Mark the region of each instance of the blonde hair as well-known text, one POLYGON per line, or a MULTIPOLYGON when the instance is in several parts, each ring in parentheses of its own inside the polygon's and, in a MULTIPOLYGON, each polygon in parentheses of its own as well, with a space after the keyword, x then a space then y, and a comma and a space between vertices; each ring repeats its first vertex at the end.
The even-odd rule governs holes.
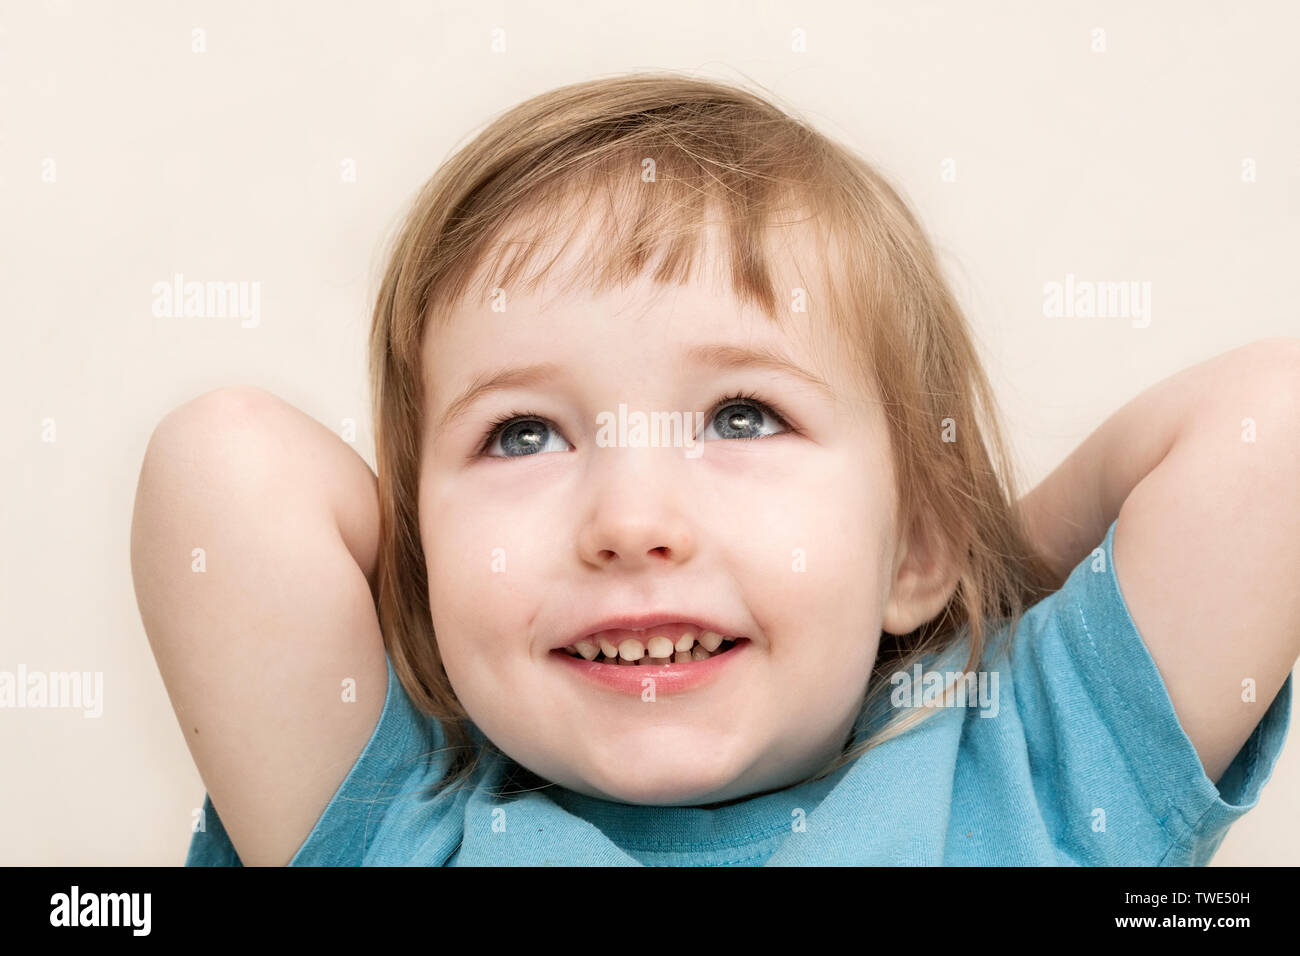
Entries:
MULTIPOLYGON (((548 91, 504 112, 450 158, 422 188, 393 243, 372 319, 370 363, 381 518, 377 606, 382 633, 396 673, 417 708, 441 721, 452 756, 438 788, 463 784, 492 743, 479 733, 452 691, 433 631, 417 501, 425 406, 421 351, 427 324, 443 321, 453 304, 493 285, 534 287, 554 266, 539 253, 564 220, 596 227, 573 276, 593 292, 634 278, 653 266, 656 283, 685 282, 702 256, 702 229, 721 208, 731 285, 736 296, 780 322, 768 232, 783 210, 803 212, 821 242, 825 299, 808 307, 834 324, 883 407, 894 461, 900 529, 923 523, 961 567, 956 589, 943 612, 906 636, 883 634, 861 713, 873 711, 888 690, 888 677, 970 636, 967 672, 983 658, 995 619, 1006 619, 1012 632, 1024 609, 1054 589, 1051 575, 1029 546, 1015 508, 1014 477, 991 391, 966 324, 921 228, 899 195, 866 161, 756 93, 722 82, 657 71, 597 79, 548 91), (537 232, 504 241, 526 211, 534 214, 537 232), (939 439, 945 418, 956 424, 954 442, 939 439), (482 269, 495 246, 492 269, 482 269)), ((836 761, 810 779, 825 776, 933 712, 912 708, 859 741, 852 736, 836 761)), ((557 248, 573 248, 573 232, 557 248)))

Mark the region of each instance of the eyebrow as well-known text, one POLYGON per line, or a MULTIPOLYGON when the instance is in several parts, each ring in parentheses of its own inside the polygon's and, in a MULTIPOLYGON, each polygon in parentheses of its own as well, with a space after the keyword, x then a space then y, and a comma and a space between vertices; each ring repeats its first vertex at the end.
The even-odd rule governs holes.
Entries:
MULTIPOLYGON (((734 370, 748 368, 763 369, 791 375, 814 387, 828 399, 834 401, 834 390, 822 378, 803 368, 776 350, 768 347, 744 347, 727 344, 712 344, 693 347, 682 354, 683 361, 695 366, 716 370, 734 370)), ((556 379, 564 375, 564 367, 553 361, 506 368, 481 374, 451 403, 441 417, 437 427, 439 433, 445 430, 483 396, 492 392, 513 388, 530 388, 556 379)))

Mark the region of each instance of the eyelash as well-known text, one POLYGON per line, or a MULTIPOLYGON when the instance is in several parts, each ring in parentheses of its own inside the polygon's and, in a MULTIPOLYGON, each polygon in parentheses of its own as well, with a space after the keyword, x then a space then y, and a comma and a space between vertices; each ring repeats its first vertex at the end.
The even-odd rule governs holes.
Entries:
MULTIPOLYGON (((729 404, 737 403, 752 403, 769 412, 792 434, 802 434, 778 407, 749 391, 741 391, 718 400, 713 407, 714 414, 729 404)), ((531 411, 514 411, 499 417, 490 423, 487 432, 474 457, 488 457, 486 453, 490 449, 505 426, 519 419, 536 419, 552 425, 546 417, 531 411)))

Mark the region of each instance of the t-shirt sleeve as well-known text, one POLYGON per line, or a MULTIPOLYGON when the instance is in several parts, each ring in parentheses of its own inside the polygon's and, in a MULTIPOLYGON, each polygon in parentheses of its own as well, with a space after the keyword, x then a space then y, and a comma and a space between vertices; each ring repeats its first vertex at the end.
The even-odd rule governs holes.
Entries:
MULTIPOLYGON (((417 710, 394 671, 391 659, 386 654, 387 686, 384 706, 371 738, 288 866, 339 866, 360 865, 395 796, 428 779, 436 780, 442 769, 445 747, 443 732, 437 721, 417 710)), ((203 828, 193 833, 185 866, 243 866, 209 797, 205 792, 203 804, 203 828)))
POLYGON ((1035 786, 1046 817, 1054 822, 1059 846, 1077 862, 1090 865, 1204 865, 1213 856, 1231 824, 1255 806, 1281 752, 1291 717, 1292 676, 1288 677, 1272 702, 1260 701, 1261 719, 1218 783, 1211 781, 1180 723, 1163 680, 1131 616, 1120 589, 1112 553, 1116 522, 1112 522, 1101 545, 1073 570, 1062 589, 1030 608, 1018 629, 1010 661, 1035 786))

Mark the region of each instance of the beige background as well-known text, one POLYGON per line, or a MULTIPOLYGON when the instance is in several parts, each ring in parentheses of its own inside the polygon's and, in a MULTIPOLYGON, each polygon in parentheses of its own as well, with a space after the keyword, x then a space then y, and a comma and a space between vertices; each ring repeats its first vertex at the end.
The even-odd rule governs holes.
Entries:
MULTIPOLYGON (((1291 3, 786 2, 532 3, 36 2, 0 7, 0 301, 4 332, 1 668, 103 671, 106 693, 102 719, 58 709, 0 711, 0 864, 180 864, 202 791, 135 610, 127 538, 138 468, 153 424, 177 403, 222 384, 258 383, 336 429, 356 418, 358 450, 371 461, 363 344, 382 242, 412 194, 463 136, 501 109, 558 84, 631 69, 673 68, 759 82, 835 137, 854 145, 897 183, 931 231, 980 341, 1027 478, 1037 482, 1104 418, 1144 387, 1188 365, 1260 337, 1300 334, 1295 277, 1300 228, 1297 11, 1291 3), (261 282, 261 321, 154 318, 151 287, 179 271, 191 279, 261 282), (1152 282, 1152 321, 1044 318, 1043 282, 1076 278, 1152 282), (807 53, 790 50, 793 29, 806 30, 807 53), (40 441, 45 418, 56 420, 56 442, 40 441), (193 29, 205 30, 206 53, 192 52, 193 29), (505 52, 490 50, 495 27, 505 29, 505 52), (356 183, 340 181, 344 160, 355 161, 356 183), (1242 181, 1246 158, 1256 161, 1257 181, 1242 181), (940 177, 945 158, 955 161, 955 183, 940 177), (1105 52, 1093 52, 1094 28, 1105 30, 1105 52)), ((1294 735, 1258 805, 1229 833, 1215 864, 1300 864, 1300 746, 1294 735)))

